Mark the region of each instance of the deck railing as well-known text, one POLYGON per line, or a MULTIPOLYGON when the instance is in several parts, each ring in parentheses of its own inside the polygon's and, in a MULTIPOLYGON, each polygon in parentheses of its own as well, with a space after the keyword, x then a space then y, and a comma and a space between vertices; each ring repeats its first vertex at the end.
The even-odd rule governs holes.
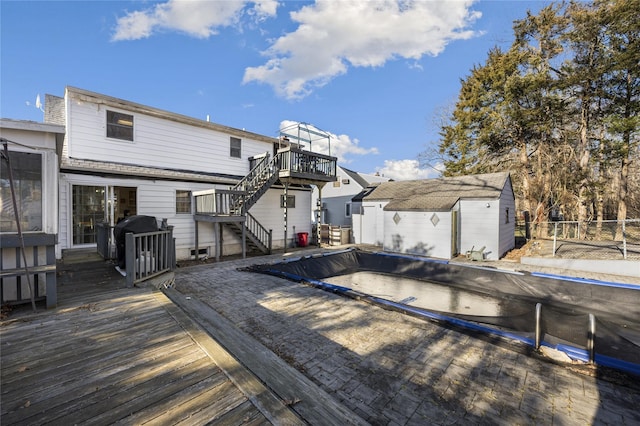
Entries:
POLYGON ((174 269, 176 261, 175 256, 175 246, 173 238, 173 227, 168 227, 170 229, 138 234, 128 233, 125 236, 125 250, 126 278, 127 284, 130 288, 135 284, 152 278, 174 269))
POLYGON ((254 235, 265 247, 267 249, 267 253, 271 254, 272 248, 272 230, 268 230, 257 221, 251 214, 247 212, 245 225, 248 231, 254 235))
POLYGON ((16 304, 29 303, 33 295, 33 301, 46 300, 46 308, 54 308, 57 304, 56 269, 55 245, 57 241, 56 235, 41 233, 25 233, 21 241, 17 234, 0 234, 0 300, 2 304, 16 304), (25 270, 21 249, 23 241, 27 260, 27 267, 25 270))
POLYGON ((315 180, 322 180, 331 181, 335 180, 336 172, 336 158, 326 155, 290 147, 288 148, 279 150, 277 154, 279 158, 280 172, 280 177, 297 177, 315 180))
POLYGON ((195 214, 222 216, 227 216, 236 215, 235 207, 237 198, 240 197, 244 197, 246 193, 244 191, 219 189, 199 191, 193 193, 195 200, 195 214))
POLYGON ((114 227, 107 223, 101 222, 96 223, 96 237, 97 251, 100 256, 104 259, 113 259, 115 254, 112 233, 114 227))

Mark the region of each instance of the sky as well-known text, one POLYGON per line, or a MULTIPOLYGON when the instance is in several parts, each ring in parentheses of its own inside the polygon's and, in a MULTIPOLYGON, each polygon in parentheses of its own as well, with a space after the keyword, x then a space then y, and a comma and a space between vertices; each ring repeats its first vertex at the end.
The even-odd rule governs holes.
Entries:
POLYGON ((508 47, 513 40, 512 21, 524 18, 528 10, 535 13, 551 2, 543 1, 318 0, 314 1, 239 0, 137 1, 23 1, 0 0, 0 117, 42 122, 44 94, 63 96, 66 85, 185 115, 277 138, 284 127, 297 134, 298 124, 328 134, 328 138, 311 142, 311 150, 335 155, 340 166, 366 174, 378 173, 397 180, 438 177, 441 166, 437 161, 419 162, 421 154, 437 151, 439 124, 455 104, 462 81, 474 66, 483 64, 491 47, 508 47))

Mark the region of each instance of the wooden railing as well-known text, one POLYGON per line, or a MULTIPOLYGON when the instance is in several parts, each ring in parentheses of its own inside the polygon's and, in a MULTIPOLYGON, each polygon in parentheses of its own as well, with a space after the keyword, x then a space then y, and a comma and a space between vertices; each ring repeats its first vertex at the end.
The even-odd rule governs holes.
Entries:
POLYGON ((247 194, 243 191, 219 189, 199 191, 193 193, 195 200, 195 214, 225 216, 236 215, 235 204, 238 197, 243 197, 247 194))
POLYGON ((249 232, 263 244, 268 254, 272 252, 272 230, 268 230, 257 221, 251 214, 247 212, 246 217, 245 225, 248 232, 249 232))
POLYGON ((56 271, 55 245, 57 241, 57 236, 53 234, 37 233, 25 233, 23 238, 27 260, 27 266, 25 270, 21 250, 22 242, 17 234, 1 234, 0 239, 0 299, 2 304, 16 304, 29 303, 33 295, 34 301, 45 299, 47 308, 54 308, 57 304, 56 271), (28 287, 31 281, 31 288, 28 287), (29 275, 27 279, 27 270, 29 275))
POLYGON ((136 234, 128 233, 125 236, 125 253, 126 275, 127 286, 131 287, 135 284, 152 278, 174 269, 176 261, 175 256, 175 246, 173 238, 173 230, 170 226, 169 229, 152 232, 136 234))
POLYGON ((279 150, 277 154, 279 159, 279 173, 280 177, 296 177, 304 179, 326 181, 334 181, 336 177, 336 158, 327 155, 305 151, 296 148, 288 147, 288 148, 279 150))

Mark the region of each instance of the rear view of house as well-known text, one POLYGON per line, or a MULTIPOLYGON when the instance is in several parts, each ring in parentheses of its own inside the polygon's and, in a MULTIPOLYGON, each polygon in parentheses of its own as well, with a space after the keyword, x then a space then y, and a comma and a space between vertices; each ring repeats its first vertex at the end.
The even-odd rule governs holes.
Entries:
POLYGON ((354 232, 361 235, 360 243, 382 245, 384 250, 449 259, 460 253, 465 253, 472 250, 482 250, 484 259, 498 259, 515 246, 515 200, 509 173, 498 173, 423 180, 390 182, 381 183, 361 196, 361 209, 353 217, 354 232))
POLYGON ((244 253, 246 243, 264 251, 287 246, 295 237, 286 230, 294 227, 301 232, 310 232, 311 183, 316 179, 325 182, 335 180, 335 158, 296 150, 279 139, 213 123, 73 87, 66 87, 64 98, 47 95, 45 102, 45 122, 66 126, 66 131, 60 154, 59 201, 59 233, 56 254, 59 258, 63 249, 95 247, 101 223, 113 227, 126 216, 135 215, 153 216, 173 227, 177 260, 187 259, 195 255, 219 254, 223 247, 225 254, 244 253), (221 204, 197 210, 194 194, 204 194, 201 201, 207 198, 207 191, 219 195, 232 189, 235 197, 225 198, 236 203, 223 210, 221 204), (251 175, 253 181, 246 180, 253 168, 270 163, 269 177, 251 175), (306 174, 291 173, 292 168, 300 171, 306 164, 306 174))

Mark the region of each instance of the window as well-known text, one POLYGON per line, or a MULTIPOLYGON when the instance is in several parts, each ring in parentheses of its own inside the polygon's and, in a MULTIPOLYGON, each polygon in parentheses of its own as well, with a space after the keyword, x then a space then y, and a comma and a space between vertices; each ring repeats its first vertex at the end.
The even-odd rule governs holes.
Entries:
POLYGON ((233 137, 230 137, 230 157, 235 158, 241 158, 241 139, 233 137))
POLYGON ((345 216, 347 217, 351 217, 351 203, 346 203, 345 206, 345 216))
POLYGON ((176 190, 176 214, 191 214, 191 191, 183 190, 176 190))
POLYGON ((341 185, 341 180, 340 176, 337 176, 336 179, 337 180, 333 182, 333 187, 340 187, 341 185))
POLYGON ((507 225, 510 221, 509 216, 509 209, 508 206, 505 210, 505 222, 507 225))
MULTIPOLYGON (((291 195, 290 195, 286 197, 287 204, 287 208, 295 208, 295 196, 291 195)), ((280 200, 280 207, 283 208, 285 207, 285 196, 283 195, 281 195, 280 200)))
MULTIPOLYGON (((22 231, 42 231, 43 224, 42 217, 42 156, 36 153, 14 152, 8 152, 11 165, 16 199, 22 231)), ((4 160, 0 169, 0 232, 17 232, 17 226, 14 213, 8 169, 4 160)))
POLYGON ((133 126, 134 120, 133 115, 126 114, 108 110, 106 111, 107 117, 107 137, 110 138, 119 139, 129 141, 133 141, 133 126))

